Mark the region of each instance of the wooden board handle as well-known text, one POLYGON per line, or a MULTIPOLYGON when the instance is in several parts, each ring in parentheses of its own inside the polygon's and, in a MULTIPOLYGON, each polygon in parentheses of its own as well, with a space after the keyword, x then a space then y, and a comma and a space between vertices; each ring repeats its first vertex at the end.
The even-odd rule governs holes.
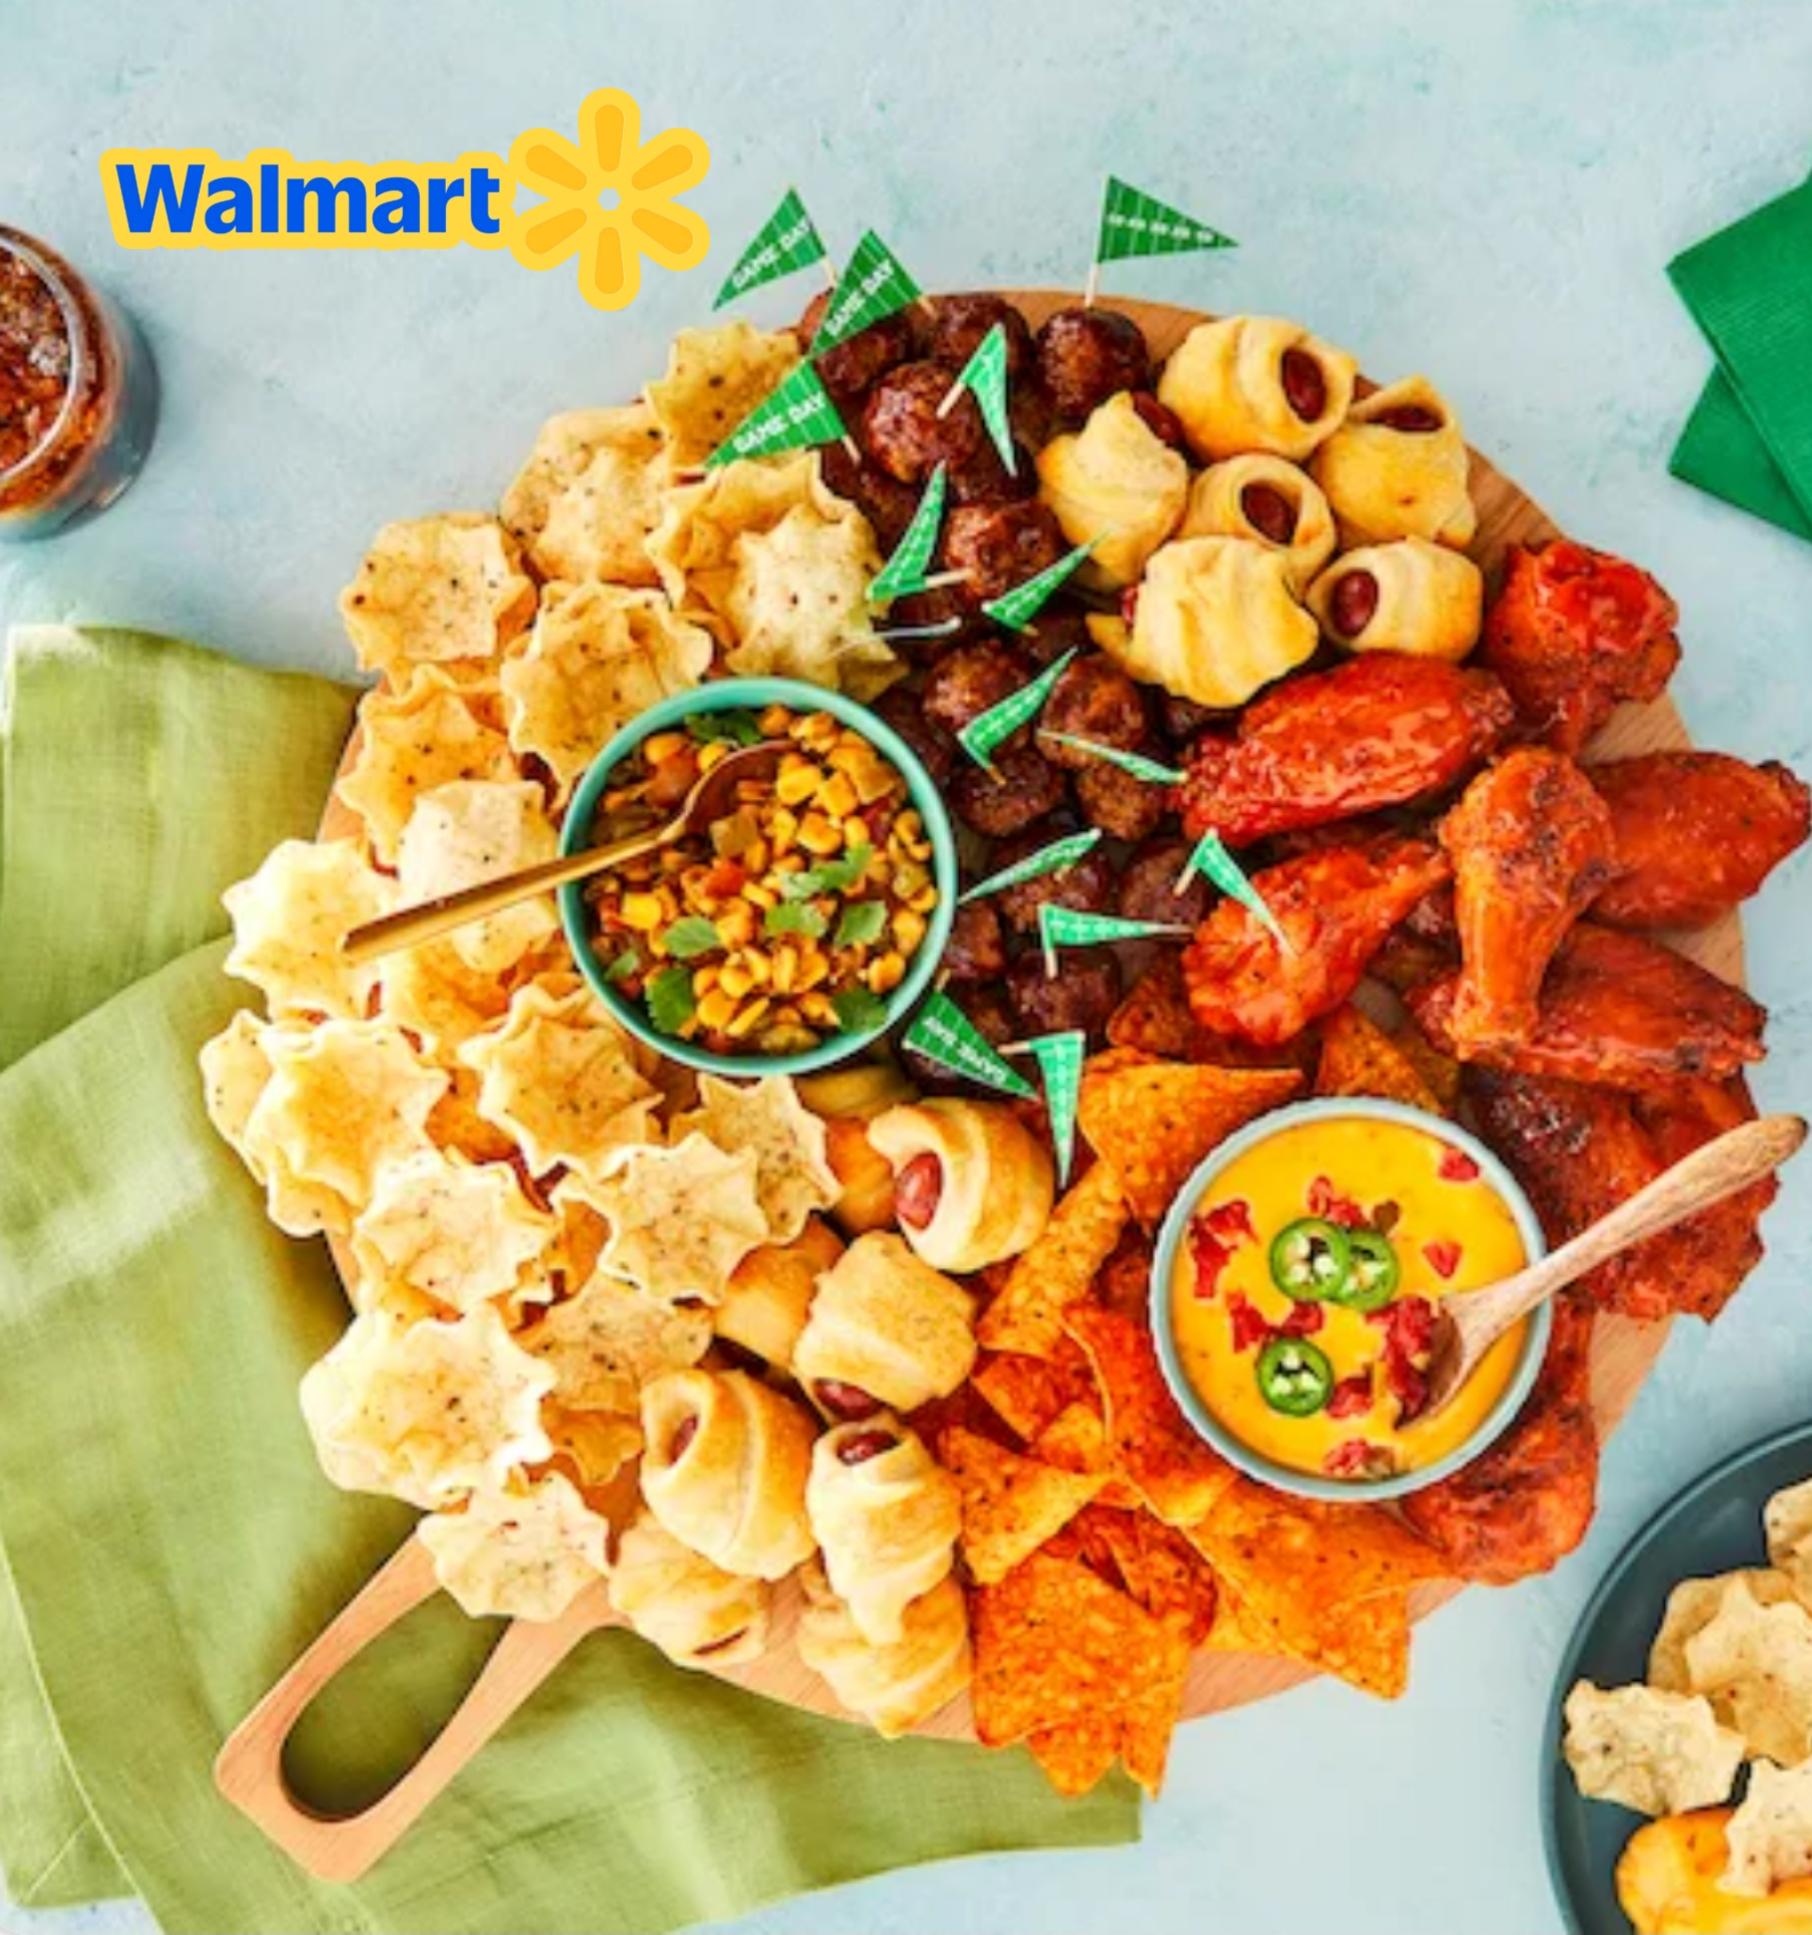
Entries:
POLYGON ((354 1882, 385 1854, 495 1733, 513 1716, 584 1636, 610 1620, 601 1585, 586 1593, 559 1620, 545 1623, 512 1622, 460 1706, 428 1749, 388 1792, 361 1813, 339 1817, 322 1816, 303 1805, 288 1788, 282 1765, 283 1749, 301 1714, 356 1656, 438 1590, 429 1551, 412 1536, 301 1656, 227 1740, 214 1766, 217 1789, 309 1873, 324 1881, 354 1882))

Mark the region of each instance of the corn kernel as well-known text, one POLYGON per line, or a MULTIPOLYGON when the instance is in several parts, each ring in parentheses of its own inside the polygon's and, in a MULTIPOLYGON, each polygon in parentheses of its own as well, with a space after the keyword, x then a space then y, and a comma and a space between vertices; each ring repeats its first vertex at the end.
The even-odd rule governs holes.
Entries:
POLYGON ((814 763, 807 761, 779 773, 774 783, 774 796, 781 805, 792 807, 803 805, 813 797, 821 782, 821 771, 814 763))
POLYGON ((938 904, 938 892, 935 885, 929 884, 909 898, 906 904, 914 913, 929 914, 938 904))
POLYGON ((726 741, 708 741, 699 748, 697 755, 698 770, 702 773, 708 772, 726 757, 730 749, 726 741))
POLYGON ((778 704, 771 704, 758 715, 758 726, 764 738, 776 738, 786 734, 792 722, 792 716, 786 707, 778 704))
POLYGON ((691 985, 695 1000, 701 999, 718 985, 721 969, 719 964, 709 963, 693 971, 691 985))
POLYGON ((840 821, 846 819, 853 813, 857 803, 855 789, 846 774, 833 772, 819 789, 815 803, 827 816, 840 821))
POLYGON ((734 1038, 743 1038, 749 1035, 765 1018, 772 1004, 767 997, 759 997, 743 1005, 725 1025, 725 1032, 734 1038))
POLYGON ((754 907, 745 898, 729 904, 717 917, 716 922, 719 935, 726 947, 735 948, 746 946, 755 939, 757 925, 754 907))
POLYGON ((896 945, 902 952, 909 955, 916 951, 922 942, 926 931, 926 923, 922 915, 907 906, 895 911, 890 924, 893 938, 896 945))
POLYGON ((871 992, 882 995, 892 992, 904 978, 907 966, 903 957, 897 950, 889 952, 870 963, 864 974, 864 979, 871 992))
POLYGON ((759 988, 769 985, 772 969, 768 956, 758 948, 750 947, 739 951, 733 958, 749 975, 752 986, 759 988))
POLYGON ((816 1025, 827 1027, 835 1026, 837 1022, 836 1010, 830 998, 822 993, 807 993, 799 1002, 800 1011, 806 1019, 816 1025))
POLYGON ((643 742, 642 750, 645 763, 650 767, 658 766, 684 750, 688 743, 688 736, 681 732, 663 732, 652 735, 643 742))
POLYGON ((797 988, 803 992, 818 987, 831 972, 831 962, 822 952, 814 949, 802 959, 796 983, 797 988))
POLYGON ((786 853, 796 844, 799 822, 798 816, 790 809, 776 804, 770 816, 770 843, 772 852, 776 857, 786 853))
POLYGON ((714 1030, 723 1030, 736 1012, 736 1001, 720 987, 712 990, 699 1002, 695 1012, 698 1023, 703 1028, 714 1030))
POLYGON ((649 933, 663 924, 664 918, 662 907, 657 894, 650 892, 632 891, 624 896, 620 911, 623 922, 634 931, 649 933))
POLYGON ((796 984, 800 962, 797 954, 787 943, 783 942, 774 949, 771 966, 771 985, 775 991, 783 994, 792 992, 796 984))
POLYGON ((737 961, 733 960, 721 967, 718 985, 726 995, 739 1000, 751 993, 754 985, 754 980, 748 969, 737 961))
POLYGON ((745 884, 741 891, 744 900, 752 906, 764 911, 772 908, 779 903, 779 895, 774 889, 759 881, 750 881, 745 884))
POLYGON ((839 852, 845 845, 841 829, 816 811, 809 811, 799 825, 798 843, 813 855, 828 856, 839 852))

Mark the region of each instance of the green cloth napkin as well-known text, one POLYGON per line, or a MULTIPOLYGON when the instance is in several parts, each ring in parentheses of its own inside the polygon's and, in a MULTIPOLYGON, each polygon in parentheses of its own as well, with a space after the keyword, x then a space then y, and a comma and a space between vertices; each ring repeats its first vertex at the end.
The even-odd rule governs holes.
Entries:
POLYGON ((1808 182, 1681 254, 1669 266, 1668 275, 1716 353, 1719 365, 1692 413, 1670 460, 1672 473, 1803 538, 1812 535, 1812 185, 1808 182))
MULTIPOLYGON (((194 1052, 245 998, 222 974, 217 892, 276 838, 312 827, 351 704, 341 688, 261 674, 166 641, 58 630, 25 635, 15 648, 4 759, 0 977, 10 977, 20 949, 45 952, 28 976, 45 1017, 89 995, 89 1011, 17 1055, 0 1088, 0 1540, 14 1601, 0 1593, 0 1853, 16 1896, 43 1904, 137 1890, 172 1935, 448 1935, 660 1930, 893 1867, 984 1850, 1120 1843, 1138 1835, 1137 1795, 1118 1778, 1086 1802, 1057 1802, 1027 1757, 924 1741, 888 1743, 680 1672, 626 1633, 599 1634, 575 1656, 385 1861, 354 1887, 315 1885, 213 1793, 210 1762, 233 1724, 406 1534, 413 1515, 390 1502, 338 1493, 319 1476, 295 1405, 296 1382, 348 1315, 323 1246, 286 1240, 266 1222, 259 1193, 204 1120, 194 1052), (122 896, 112 910, 76 906, 103 881, 122 896), (26 860, 15 896, 15 858, 58 847, 59 869, 26 860), (241 824, 178 835, 171 816, 241 824)), ((435 1599, 371 1651, 309 1712, 292 1745, 292 1775, 307 1798, 331 1810, 363 1805, 412 1760, 458 1702, 499 1630, 435 1599)))

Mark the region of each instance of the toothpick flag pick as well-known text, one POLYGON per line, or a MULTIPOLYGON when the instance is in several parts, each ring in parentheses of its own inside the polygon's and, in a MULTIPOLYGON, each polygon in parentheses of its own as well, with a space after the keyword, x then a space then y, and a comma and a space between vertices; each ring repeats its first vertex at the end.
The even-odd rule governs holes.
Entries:
POLYGON ((921 292, 909 273, 872 229, 861 237, 846 268, 838 278, 811 345, 811 354, 817 356, 920 299, 921 292))
POLYGON ((886 641, 901 641, 942 637, 947 636, 961 629, 963 619, 953 616, 946 619, 921 625, 883 627, 876 630, 875 635, 886 641))
POLYGON ((1223 892, 1252 913, 1274 938, 1283 952, 1293 954, 1295 949, 1266 902, 1226 848, 1217 832, 1211 828, 1203 834, 1186 862, 1173 891, 1180 894, 1194 873, 1199 872, 1223 892))
POLYGON ((1071 734, 1041 729, 1039 736, 1081 751, 1148 783, 1171 785, 1181 782, 1185 776, 1182 772, 1142 755, 1071 734))
POLYGON ((1091 540, 1074 548, 1040 573, 983 604, 982 610, 988 618, 1008 629, 1025 631, 1034 616, 1089 555, 1096 540, 1091 540))
POLYGON ((707 469, 738 459, 764 456, 779 450, 815 446, 847 437, 842 419, 811 363, 800 363, 737 426, 722 444, 704 460, 707 469))
POLYGON ((880 604, 926 590, 927 569, 934 554, 942 523, 946 492, 946 466, 941 462, 935 469, 909 525, 889 559, 868 587, 868 601, 880 604))
POLYGON ((939 405, 937 414, 940 419, 948 414, 965 388, 974 395, 991 438, 1009 474, 1017 474, 1017 458, 1008 412, 1007 343, 1004 325, 997 321, 986 333, 939 405))
POLYGON ((1085 856, 1104 836, 1101 828, 1092 828, 1056 840, 1009 866, 975 883, 960 896, 958 905, 993 894, 1022 883, 1069 867, 1085 856))
POLYGON ((957 735, 962 749, 981 766, 992 771, 991 756, 995 749, 1039 713, 1065 668, 1077 653, 1073 647, 1036 677, 969 722, 957 735))
POLYGON ((1089 273, 1085 303, 1093 302, 1102 263, 1136 257, 1236 247, 1234 239, 1113 176, 1108 176, 1094 260, 1089 273))
POLYGON ((1033 1089, 1000 1055, 949 996, 937 990, 928 997, 904 1037, 905 1046, 971 1080, 1023 1098, 1032 1097, 1033 1089))
POLYGON ((1081 1030, 1073 1030, 1032 1038, 1022 1046, 1035 1057, 1040 1070, 1047 1114, 1058 1164, 1060 1187, 1067 1187, 1073 1162, 1076 1120, 1087 1038, 1081 1030))
POLYGON ((1039 907, 1039 933, 1048 978, 1055 976, 1057 949, 1067 946, 1090 946, 1125 940, 1186 936, 1195 931, 1186 924, 1153 922, 1084 911, 1047 902, 1039 907))
POLYGON ((742 253, 714 300, 713 309, 812 263, 826 260, 826 249, 796 190, 789 187, 780 203, 742 253))

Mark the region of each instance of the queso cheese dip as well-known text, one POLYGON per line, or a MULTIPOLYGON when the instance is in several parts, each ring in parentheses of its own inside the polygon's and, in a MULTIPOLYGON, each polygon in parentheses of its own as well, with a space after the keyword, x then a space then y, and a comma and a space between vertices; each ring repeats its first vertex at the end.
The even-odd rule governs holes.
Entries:
POLYGON ((1421 1419, 1435 1302, 1490 1284, 1520 1269, 1528 1259, 1512 1210, 1469 1154, 1432 1132, 1402 1122, 1357 1116, 1299 1123, 1253 1145, 1219 1172, 1196 1206, 1174 1267, 1170 1292, 1177 1353, 1188 1382, 1226 1430, 1261 1455, 1292 1470, 1337 1478, 1375 1479, 1436 1463, 1465 1442, 1484 1421, 1513 1377, 1524 1335, 1520 1324, 1491 1349, 1472 1378, 1436 1418, 1421 1419))

